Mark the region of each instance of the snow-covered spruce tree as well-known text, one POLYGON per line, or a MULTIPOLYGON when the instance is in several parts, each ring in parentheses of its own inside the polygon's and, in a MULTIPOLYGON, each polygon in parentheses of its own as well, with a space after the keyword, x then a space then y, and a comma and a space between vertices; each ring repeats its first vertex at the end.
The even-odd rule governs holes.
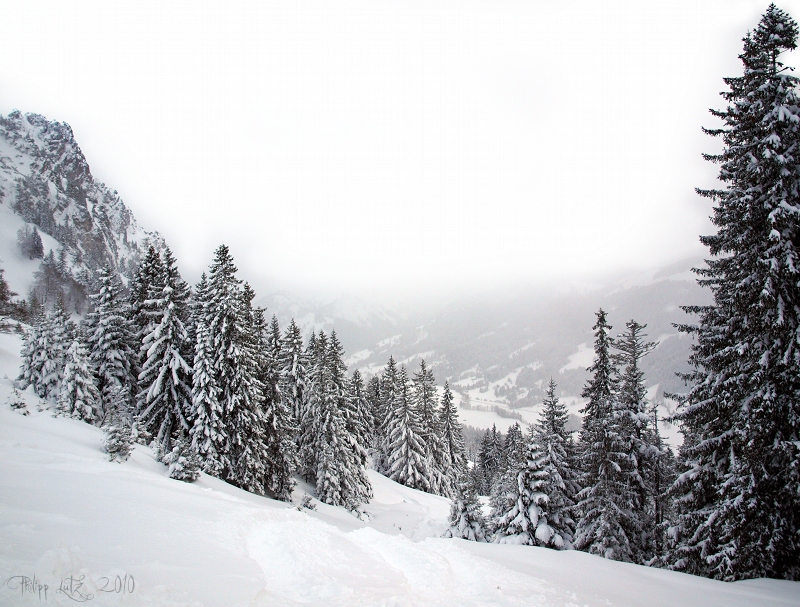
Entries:
POLYGON ((312 330, 304 355, 306 370, 306 385, 302 408, 302 416, 299 422, 298 437, 299 471, 305 482, 316 483, 319 451, 319 424, 321 419, 320 408, 326 397, 326 389, 328 369, 325 364, 325 352, 327 348, 327 337, 323 330, 316 336, 312 330))
POLYGON ((438 413, 437 409, 435 379, 423 358, 420 363, 420 370, 414 374, 412 383, 413 387, 413 402, 419 416, 422 435, 421 437, 426 449, 427 466, 429 474, 428 480, 431 492, 438 495, 445 495, 448 491, 446 473, 447 463, 444 458, 443 447, 440 443, 440 432, 438 426, 438 413))
POLYGON ((105 451, 109 454, 109 461, 125 462, 133 449, 134 443, 131 420, 129 413, 129 396, 125 388, 116 386, 110 390, 106 406, 105 416, 102 428, 104 433, 103 443, 105 451))
POLYGON ((264 429, 262 452, 264 472, 264 489, 279 500, 289 501, 295 484, 293 476, 298 464, 295 441, 297 430, 292 413, 284 399, 280 386, 279 358, 281 350, 275 347, 276 330, 280 339, 276 321, 267 328, 263 309, 257 307, 254 311, 254 326, 258 344, 256 353, 258 362, 258 379, 264 387, 264 403, 261 417, 264 429))
POLYGON ((578 472, 575 468, 575 461, 569 434, 566 428, 568 417, 566 406, 561 403, 555 393, 556 385, 551 377, 538 421, 533 428, 533 440, 541 449, 548 474, 545 490, 548 497, 547 508, 547 522, 553 533, 546 545, 561 549, 571 547, 574 537, 575 523, 572 517, 572 510, 575 504, 574 499, 580 489, 577 480, 578 472))
POLYGON ((414 404, 405 367, 401 367, 397 375, 396 391, 391 402, 392 407, 387 414, 386 437, 388 477, 397 482, 414 489, 430 491, 430 475, 419 415, 414 404))
POLYGON ((592 375, 581 395, 589 400, 583 409, 584 421, 579 448, 582 488, 578 495, 577 511, 580 518, 576 527, 575 548, 615 560, 633 562, 634 552, 629 535, 631 527, 630 520, 634 497, 629 484, 628 442, 624 440, 617 403, 618 374, 610 353, 611 341, 609 334, 611 327, 606 320, 606 313, 601 309, 596 315, 594 351, 596 360, 588 369, 592 375))
POLYGON ((366 475, 366 451, 355 433, 351 434, 348 427, 348 420, 358 423, 353 415, 348 416, 349 385, 346 376, 346 367, 342 360, 343 350, 334 331, 332 331, 325 354, 325 362, 328 378, 328 406, 322 409, 323 415, 321 427, 325 443, 321 451, 322 456, 318 465, 317 492, 319 499, 324 502, 336 505, 343 505, 352 511, 372 497, 372 488, 366 475))
POLYGON ((451 498, 455 496, 456 485, 466 466, 466 458, 464 445, 463 430, 458 418, 458 412, 448 383, 446 380, 441 400, 438 424, 440 442, 444 456, 443 460, 446 464, 445 474, 446 478, 445 494, 451 498))
POLYGON ((102 417, 102 404, 100 394, 95 384, 95 379, 90 366, 88 352, 83 344, 81 338, 76 338, 72 343, 66 354, 63 378, 58 398, 58 407, 66 415, 94 424, 98 423, 102 417))
POLYGON ((379 384, 380 390, 377 409, 374 413, 376 433, 375 464, 377 470, 388 477, 389 470, 388 465, 390 450, 387 431, 390 420, 390 412, 394 410, 397 399, 399 376, 399 372, 394 359, 391 355, 388 363, 381 376, 379 384))
POLYGON ((505 514, 512 508, 519 495, 518 478, 520 472, 527 462, 529 440, 525 438, 518 422, 511 426, 506 434, 501 450, 496 479, 491 491, 490 500, 495 517, 505 514))
POLYGON ((162 461, 168 466, 168 474, 170 478, 187 482, 192 482, 199 478, 201 470, 201 465, 199 457, 192 449, 190 445, 182 438, 175 440, 171 450, 162 457, 162 461))
POLYGON ((354 442, 353 449, 357 454, 362 466, 366 468, 368 457, 368 449, 372 436, 374 425, 371 409, 367 400, 363 380, 360 372, 356 369, 353 373, 348 384, 348 392, 345 410, 346 427, 349 435, 354 442))
POLYGON ((184 322, 188 316, 189 288, 180 276, 170 249, 166 248, 163 253, 163 260, 160 264, 162 275, 151 281, 146 298, 141 304, 140 315, 144 321, 143 327, 150 332, 142 336, 141 355, 141 369, 138 379, 137 414, 144 427, 156 440, 162 453, 171 453, 174 440, 187 436, 190 428, 187 416, 191 415, 192 388, 191 367, 184 357, 188 336, 184 322))
POLYGON ((299 425, 303 418, 304 409, 303 404, 306 385, 306 362, 301 331, 292 318, 283 337, 278 362, 280 377, 280 389, 287 406, 294 418, 295 424, 299 425))
POLYGON ((141 349, 144 338, 152 333, 158 313, 155 307, 155 301, 161 296, 164 285, 165 272, 161 257, 154 247, 150 246, 141 262, 133 279, 130 284, 129 294, 128 315, 131 325, 131 332, 136 345, 136 355, 132 369, 132 373, 137 379, 147 356, 141 349))
POLYGON ((478 455, 478 465, 480 466, 485 482, 485 486, 478 489, 486 495, 491 495, 493 489, 497 479, 503 456, 502 451, 502 439, 496 428, 495 424, 491 429, 487 429, 482 439, 478 455))
POLYGON ((516 486, 510 508, 506 512, 496 512, 494 524, 494 541, 498 543, 529 545, 549 545, 554 536, 554 530, 549 526, 547 513, 548 501, 549 468, 547 464, 547 457, 541 446, 531 439, 528 443, 527 461, 518 474, 516 486))
POLYGON ((621 431, 628 448, 628 465, 626 471, 634 500, 630 518, 631 528, 630 540, 634 551, 634 562, 647 563, 655 556, 655 538, 656 528, 654 520, 656 497, 654 482, 655 469, 661 454, 659 448, 654 444, 655 436, 651 415, 646 398, 645 376, 641 366, 641 359, 656 347, 657 343, 645 341, 646 335, 642 331, 647 327, 634 320, 626 322, 626 331, 614 339, 614 346, 619 352, 616 359, 621 371, 616 413, 621 431))
POLYGON ((444 537, 450 537, 482 542, 486 542, 486 524, 481 512, 481 508, 473 478, 464 467, 455 484, 455 494, 452 499, 448 530, 444 533, 444 537))
POLYGON ((276 315, 273 314, 269 327, 269 335, 267 340, 270 353, 273 361, 277 361, 281 358, 282 340, 279 323, 276 315))
POLYGON ((33 319, 31 327, 25 334, 22 352, 22 364, 18 384, 23 388, 32 385, 36 394, 43 399, 58 397, 59 386, 63 376, 65 355, 74 337, 75 329, 63 306, 59 302, 51 312, 39 314, 33 319))
POLYGON ((744 37, 743 76, 724 79, 730 90, 722 94, 729 105, 725 111, 711 111, 724 122, 722 128, 705 131, 724 140, 723 152, 705 158, 720 165, 719 178, 726 188, 698 191, 715 202, 712 220, 718 232, 701 238, 712 257, 705 268, 696 270, 701 285, 712 290, 713 305, 684 308, 699 317, 698 325, 680 327, 696 339, 690 361, 695 370, 685 376, 692 388, 680 398, 679 417, 685 437, 681 455, 682 472, 674 485, 679 515, 672 531, 676 542, 670 559, 675 569, 725 580, 762 577, 800 579, 800 361, 800 293, 798 248, 800 244, 800 155, 800 113, 796 89, 798 82, 779 61, 782 52, 796 48, 797 23, 772 3, 755 29, 744 37))
POLYGON ((648 564, 660 566, 669 566, 669 555, 666 549, 669 541, 669 532, 674 514, 674 501, 670 491, 676 477, 676 458, 669 446, 662 440, 659 429, 658 402, 654 401, 651 406, 650 413, 652 420, 653 437, 652 444, 655 449, 656 456, 652 463, 651 476, 651 488, 653 499, 653 520, 654 528, 653 535, 654 557, 648 564))
POLYGON ((259 349, 260 344, 252 302, 256 295, 248 283, 238 292, 239 300, 234 302, 235 309, 228 335, 221 335, 218 342, 225 349, 226 355, 218 359, 218 369, 224 369, 225 375, 221 374, 217 377, 217 384, 221 389, 223 409, 228 413, 228 430, 232 449, 230 455, 232 466, 226 476, 226 480, 253 493, 265 495, 266 465, 268 461, 265 412, 264 408, 266 387, 260 380, 261 371, 266 363, 263 358, 268 353, 259 349))
POLYGON ((192 304, 192 323, 195 335, 195 352, 192 373, 192 417, 194 421, 190 430, 193 449, 198 453, 204 471, 213 476, 220 477, 227 461, 227 454, 230 448, 224 413, 219 398, 219 391, 216 383, 214 349, 213 342, 209 327, 210 313, 210 298, 208 280, 204 272, 200 281, 195 288, 192 304))
POLYGON ((90 296, 95 309, 87 315, 86 322, 87 345, 90 352, 90 361, 96 373, 97 385, 102 397, 104 410, 108 409, 114 393, 121 387, 130 408, 131 402, 131 390, 134 380, 131 375, 132 368, 131 361, 135 360, 135 355, 132 345, 135 341, 127 315, 127 306, 122 296, 122 285, 117 274, 107 266, 100 269, 97 274, 98 292, 90 296))
POLYGON ((367 444, 368 452, 372 468, 378 471, 382 471, 379 464, 382 441, 381 437, 382 423, 378 416, 382 410, 381 405, 381 379, 380 375, 375 375, 370 378, 364 389, 365 398, 369 412, 369 418, 372 424, 367 440, 367 444))

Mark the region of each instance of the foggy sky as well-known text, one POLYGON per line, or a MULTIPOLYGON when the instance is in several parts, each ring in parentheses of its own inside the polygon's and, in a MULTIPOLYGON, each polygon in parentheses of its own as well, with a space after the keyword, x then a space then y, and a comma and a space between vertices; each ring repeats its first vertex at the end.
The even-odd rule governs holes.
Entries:
MULTIPOLYGON (((117 189, 144 228, 159 230, 174 249, 185 277, 195 281, 220 242, 229 244, 243 276, 262 288, 285 286, 418 290, 495 285, 641 269, 704 253, 697 235, 709 232, 710 203, 694 195, 694 188, 712 186, 717 171, 699 156, 718 147, 699 127, 716 125, 707 108, 722 108, 723 76, 740 75, 741 38, 767 7, 768 1, 570 2, 495 0, 212 2, 24 2, 6 1, 0 45, 0 112, 36 112, 71 125, 96 177, 117 189)), ((778 5, 800 19, 800 0, 778 5)), ((796 65, 798 52, 784 61, 796 65)))

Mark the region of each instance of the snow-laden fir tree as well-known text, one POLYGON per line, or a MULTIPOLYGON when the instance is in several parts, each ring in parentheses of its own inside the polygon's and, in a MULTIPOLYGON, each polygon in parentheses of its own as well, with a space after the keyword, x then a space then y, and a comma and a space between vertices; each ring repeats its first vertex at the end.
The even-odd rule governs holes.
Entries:
POLYGON ((348 392, 344 411, 347 430, 353 444, 353 449, 363 467, 367 467, 368 449, 372 436, 374 425, 374 420, 372 416, 372 411, 367 400, 363 379, 359 371, 355 369, 348 383, 348 392))
POLYGON ((307 482, 315 483, 317 477, 318 459, 321 449, 319 424, 322 417, 319 409, 323 406, 326 398, 327 368, 325 358, 327 347, 327 337, 323 330, 317 336, 313 330, 303 355, 305 360, 306 372, 306 387, 302 405, 302 416, 299 422, 298 438, 299 470, 301 475, 307 482))
POLYGON ((335 505, 343 505, 353 511, 372 497, 372 488, 366 474, 366 450, 358 434, 357 426, 364 426, 365 422, 351 406, 350 399, 350 385, 346 377, 346 367, 342 359, 344 353, 335 331, 332 330, 325 358, 328 375, 328 387, 326 391, 332 397, 331 402, 335 407, 335 413, 331 412, 331 426, 321 425, 327 443, 322 451, 323 455, 318 466, 317 491, 320 500, 335 505), (339 494, 339 501, 331 496, 339 494), (334 424, 333 418, 334 414, 337 419, 334 424))
POLYGON ((280 354, 277 362, 280 375, 280 389, 286 404, 293 416, 296 425, 300 424, 303 418, 304 409, 303 404, 306 385, 306 362, 301 331, 293 319, 292 319, 284 334, 280 348, 280 354))
POLYGON ((99 270, 97 276, 98 292, 90 296, 95 309, 87 315, 86 322, 87 345, 90 352, 90 360, 96 373, 97 385, 103 399, 104 408, 108 409, 114 393, 121 389, 129 408, 131 403, 131 389, 135 379, 131 377, 132 363, 136 356, 132 346, 135 341, 128 318, 127 305, 122 296, 122 285, 116 272, 106 266, 99 270))
POLYGON ((481 511, 481 507, 473 477, 463 468, 455 484, 455 494, 452 500, 449 522, 449 527, 443 537, 448 537, 464 539, 471 541, 486 542, 486 524, 481 511))
POLYGON ((643 332, 646 327, 633 320, 626 322, 626 330, 614 340, 614 346, 619 352, 616 357, 621 373, 617 400, 618 408, 616 413, 623 437, 628 449, 628 460, 626 470, 634 501, 630 519, 630 539, 634 553, 635 562, 644 563, 650 561, 655 555, 655 539, 656 527, 654 522, 656 495, 654 484, 655 469, 661 454, 660 449, 654 444, 655 438, 651 412, 646 399, 645 375, 641 367, 641 359, 656 347, 657 343, 644 341, 647 336, 643 332))
POLYGON ((381 444, 380 433, 380 429, 381 423, 378 416, 381 411, 381 379, 380 375, 374 375, 368 381, 364 389, 364 395, 369 411, 369 418, 372 424, 367 443, 369 453, 373 468, 378 469, 376 462, 379 460, 379 449, 381 444))
POLYGON ((548 523, 548 489, 550 472, 545 451, 535 440, 528 440, 527 461, 518 474, 517 482, 510 507, 504 512, 496 512, 494 524, 494 542, 527 545, 550 545, 551 541, 558 542, 554 530, 548 523))
POLYGON ((281 338, 274 315, 273 320, 268 329, 265 321, 264 310, 258 307, 254 312, 254 326, 258 344, 256 353, 258 364, 258 377, 264 388, 264 400, 261 418, 264 427, 262 452, 264 472, 264 489, 270 494, 280 500, 289 501, 295 484, 293 476, 298 464, 295 441, 297 430, 294 419, 281 390, 281 378, 279 368, 280 347, 275 347, 276 339, 281 338))
POLYGON ((458 412, 448 383, 446 380, 440 404, 438 425, 440 442, 445 466, 445 474, 446 484, 444 488, 444 494, 452 498, 455 494, 457 482, 466 466, 466 460, 462 425, 458 419, 458 412))
POLYGON ((175 260, 169 248, 165 248, 160 268, 162 275, 151 281, 139 313, 145 322, 141 324, 150 331, 142 337, 141 352, 141 369, 138 379, 137 411, 145 429, 155 438, 162 453, 171 453, 174 440, 188 436, 190 425, 186 418, 191 415, 192 389, 191 367, 184 357, 188 338, 185 322, 188 316, 189 288, 179 274, 175 260))
POLYGON ((728 103, 727 110, 711 112, 723 121, 722 128, 705 131, 724 140, 722 153, 705 157, 720 165, 719 179, 725 184, 724 189, 698 191, 715 202, 712 220, 718 232, 701 238, 712 256, 699 271, 699 283, 712 291, 714 304, 685 308, 699 317, 697 325, 680 327, 696 339, 690 361, 695 370, 686 376, 692 387, 680 400, 679 417, 685 437, 681 455, 682 472, 675 485, 679 515, 673 530, 676 545, 670 556, 675 569, 725 580, 762 577, 800 579, 800 388, 800 259, 797 251, 800 246, 800 106, 796 91, 798 81, 780 61, 781 53, 796 48, 798 26, 790 16, 771 4, 755 29, 744 37, 743 76, 724 79, 730 90, 722 94, 728 103))
POLYGON ((518 422, 509 427, 502 445, 496 478, 490 493, 492 509, 495 516, 502 515, 510 510, 516 501, 519 493, 518 482, 519 473, 527 463, 528 449, 528 442, 525 438, 518 422))
POLYGON ((375 465, 377 470, 383 474, 388 475, 390 448, 387 430, 390 419, 390 412, 394 410, 398 399, 399 371, 392 355, 388 362, 381 376, 379 384, 380 391, 377 410, 374 412, 376 433, 376 452, 375 465))
POLYGON ((621 416, 617 414, 618 409, 617 394, 619 379, 610 350, 612 341, 609 335, 611 328, 606 319, 606 314, 601 308, 596 315, 594 351, 596 360, 588 369, 592 376, 581 393, 588 401, 583 410, 584 420, 579 449, 582 488, 577 497, 578 501, 576 508, 579 516, 574 543, 576 548, 611 559, 631 562, 635 556, 629 535, 631 528, 630 520, 634 497, 629 482, 629 444, 624 435, 625 431, 620 425, 621 416))
POLYGON ((162 457, 162 461, 168 466, 168 474, 170 478, 187 482, 192 482, 199 478, 201 470, 201 464, 198 455, 194 452, 189 444, 182 437, 175 441, 171 450, 162 457))
POLYGON ((25 335, 21 354, 22 362, 18 383, 23 389, 31 385, 38 396, 44 399, 57 397, 64 370, 65 355, 74 337, 75 330, 62 305, 56 305, 52 311, 37 315, 25 335))
POLYGON ((233 316, 229 334, 220 336, 217 343, 224 347, 226 355, 218 358, 218 369, 224 370, 216 380, 221 389, 223 409, 228 413, 228 429, 232 449, 230 455, 232 466, 226 476, 226 480, 251 492, 264 495, 266 490, 264 483, 267 473, 266 467, 269 458, 267 436, 267 426, 264 407, 266 387, 260 379, 268 351, 260 348, 259 331, 256 327, 256 318, 252 304, 255 294, 247 283, 238 294, 239 300, 233 304, 238 304, 233 316))
POLYGON ((203 273, 194 293, 192 309, 193 316, 192 323, 195 335, 195 352, 192 373, 192 417, 194 421, 190 431, 192 446, 201 459, 203 470, 211 475, 219 477, 222 473, 227 460, 227 454, 230 448, 223 409, 220 403, 215 371, 214 346, 209 326, 210 314, 210 297, 207 276, 203 273))
POLYGON ((282 340, 279 323, 276 315, 273 314, 270 323, 269 328, 268 345, 272 359, 276 361, 281 358, 282 340))
POLYGON ((440 441, 440 430, 438 426, 438 417, 435 381, 434 375, 422 358, 419 371, 415 373, 412 381, 414 406, 419 414, 423 442, 426 448, 427 466, 429 473, 429 484, 431 492, 438 495, 446 495, 448 491, 447 466, 443 446, 440 441))
POLYGON ((483 491, 485 495, 490 495, 497 480, 503 456, 502 445, 502 438, 498 432, 495 423, 491 429, 487 429, 482 439, 478 455, 478 464, 481 470, 485 485, 478 490, 483 491))
POLYGON ((89 355, 80 337, 74 340, 66 353, 64 370, 64 374, 58 398, 58 407, 65 415, 85 421, 91 424, 98 424, 102 417, 102 404, 100 394, 95 384, 95 379, 89 363, 89 355))
POLYGON ((397 374, 396 390, 391 401, 392 408, 387 412, 386 439, 388 478, 409 487, 430 492, 430 475, 426 447, 423 437, 423 430, 417 409, 414 405, 406 369, 402 366, 397 374))
POLYGON ((548 541, 542 544, 560 549, 571 548, 574 536, 575 524, 572 515, 575 497, 580 489, 577 480, 578 472, 575 468, 575 460, 569 433, 566 428, 568 420, 568 412, 566 406, 560 402, 555 393, 556 385, 551 377, 539 417, 533 428, 532 438, 542 451, 548 476, 545 488, 548 497, 547 508, 547 521, 552 533, 548 541))
POLYGON ((158 314, 156 310, 154 300, 161 294, 165 273, 161 256, 155 248, 151 245, 141 262, 133 279, 130 284, 129 295, 128 315, 131 325, 131 332, 136 345, 135 360, 132 366, 132 374, 138 378, 142 365, 147 360, 146 352, 141 351, 141 346, 146 336, 152 333, 158 314))
POLYGON ((125 388, 116 386, 110 390, 106 406, 105 415, 102 428, 104 433, 103 444, 105 451, 109 454, 109 461, 125 462, 133 450, 134 440, 131 419, 129 413, 129 396, 125 388))

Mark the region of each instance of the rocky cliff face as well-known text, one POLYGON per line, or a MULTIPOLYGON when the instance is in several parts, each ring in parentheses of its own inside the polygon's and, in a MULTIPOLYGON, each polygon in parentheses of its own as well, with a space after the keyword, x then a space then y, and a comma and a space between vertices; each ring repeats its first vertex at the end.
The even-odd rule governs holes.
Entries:
POLYGON ((0 204, 6 205, 25 221, 56 240, 68 255, 71 272, 85 285, 97 269, 108 264, 126 278, 131 278, 140 256, 150 242, 161 243, 161 236, 143 230, 118 195, 93 177, 88 164, 68 124, 49 120, 38 114, 25 114, 15 111, 5 117, 0 116, 0 204))

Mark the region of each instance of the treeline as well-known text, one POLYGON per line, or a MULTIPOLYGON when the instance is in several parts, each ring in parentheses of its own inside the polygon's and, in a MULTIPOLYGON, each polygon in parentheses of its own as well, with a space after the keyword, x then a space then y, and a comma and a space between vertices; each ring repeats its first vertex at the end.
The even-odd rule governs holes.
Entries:
POLYGON ((453 511, 451 532, 478 539, 485 527, 496 541, 574 547, 614 559, 661 566, 723 580, 765 577, 800 579, 800 290, 800 103, 798 78, 780 62, 781 53, 797 48, 798 24, 773 4, 743 41, 743 75, 726 79, 728 108, 712 112, 723 125, 705 132, 723 139, 723 151, 705 158, 721 166, 719 176, 724 188, 697 191, 714 202, 712 221, 718 232, 700 238, 711 254, 704 267, 694 270, 713 295, 712 305, 684 307, 698 322, 676 327, 693 337, 690 372, 680 375, 688 387, 686 393, 670 395, 680 403, 672 421, 679 423, 684 439, 676 458, 661 444, 655 408, 646 409, 640 360, 653 345, 644 341, 643 328, 632 320, 621 337, 612 340, 604 311, 596 315, 593 374, 584 390, 583 428, 576 442, 565 431, 565 410, 557 403, 552 382, 539 422, 534 426, 516 466, 492 455, 500 451, 513 462, 512 444, 501 450, 491 436, 487 439, 477 477, 465 485, 453 511), (483 526, 474 495, 481 483, 492 485, 493 515, 483 526))
POLYGON ((182 280, 170 249, 149 248, 129 289, 124 288, 117 273, 105 268, 96 275, 97 292, 90 297, 92 309, 78 326, 72 322, 61 299, 48 311, 39 307, 24 338, 19 387, 31 386, 40 397, 57 401, 60 412, 105 428, 107 449, 113 458, 126 458, 132 441, 152 443, 173 477, 194 481, 199 469, 251 492, 288 501, 297 475, 316 486, 317 497, 323 502, 356 510, 370 499, 372 490, 366 471, 370 457, 377 461, 376 469, 405 485, 443 495, 454 495, 455 480, 464 466, 463 437, 448 386, 439 404, 433 376, 423 360, 413 379, 391 359, 383 376, 372 378, 366 386, 358 370, 348 377, 342 347, 335 332, 312 334, 306 344, 294 320, 283 333, 275 316, 268 322, 264 309, 253 306, 254 290, 235 276, 237 271, 227 246, 218 247, 212 264, 193 290, 182 280))
POLYGON ((495 427, 485 433, 474 465, 459 486, 460 493, 451 512, 451 535, 472 539, 566 549, 575 548, 617 560, 653 565, 662 556, 667 532, 668 488, 674 476, 674 456, 660 439, 656 407, 647 402, 641 360, 655 345, 644 340, 643 326, 632 320, 626 324, 626 331, 612 339, 604 310, 599 310, 595 327, 595 364, 589 369, 593 376, 584 389, 583 429, 577 439, 567 428, 568 412, 556 395, 556 382, 550 381, 538 420, 525 432, 515 423, 502 440, 495 427), (491 515, 484 519, 477 499, 480 494, 490 496, 491 515))

